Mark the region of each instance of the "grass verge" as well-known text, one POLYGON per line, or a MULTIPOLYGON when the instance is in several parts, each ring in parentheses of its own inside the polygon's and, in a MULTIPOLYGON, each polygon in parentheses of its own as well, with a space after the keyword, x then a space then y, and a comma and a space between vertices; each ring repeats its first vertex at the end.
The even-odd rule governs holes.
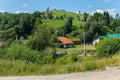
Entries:
POLYGON ((69 64, 61 64, 63 65, 57 64, 45 64, 43 65, 35 63, 28 63, 24 61, 18 61, 2 60, 1 58, 0 63, 0 76, 14 76, 21 75, 19 76, 30 75, 47 75, 68 73, 79 72, 93 70, 97 70, 101 69, 101 70, 106 68, 106 66, 111 66, 113 67, 120 66, 120 55, 116 55, 118 56, 114 56, 111 58, 105 58, 96 60, 90 59, 85 59, 85 60, 81 62, 77 62, 69 64))

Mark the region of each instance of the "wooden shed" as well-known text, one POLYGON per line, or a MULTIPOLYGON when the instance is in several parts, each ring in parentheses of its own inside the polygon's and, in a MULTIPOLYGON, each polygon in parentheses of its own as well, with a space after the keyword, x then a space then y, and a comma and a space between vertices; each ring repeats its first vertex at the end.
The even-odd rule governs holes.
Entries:
POLYGON ((69 39, 65 37, 57 37, 58 40, 61 46, 63 46, 65 48, 73 47, 73 45, 74 43, 69 39))

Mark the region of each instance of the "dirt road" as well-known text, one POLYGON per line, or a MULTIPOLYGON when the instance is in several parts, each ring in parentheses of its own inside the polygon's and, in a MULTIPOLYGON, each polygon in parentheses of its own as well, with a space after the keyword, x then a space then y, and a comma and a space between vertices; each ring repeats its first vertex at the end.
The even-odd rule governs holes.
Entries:
POLYGON ((68 74, 55 75, 49 76, 25 76, 19 77, 21 76, 13 77, 0 77, 0 80, 120 80, 120 69, 116 68, 108 68, 104 71, 101 71, 87 72, 76 73, 68 74))

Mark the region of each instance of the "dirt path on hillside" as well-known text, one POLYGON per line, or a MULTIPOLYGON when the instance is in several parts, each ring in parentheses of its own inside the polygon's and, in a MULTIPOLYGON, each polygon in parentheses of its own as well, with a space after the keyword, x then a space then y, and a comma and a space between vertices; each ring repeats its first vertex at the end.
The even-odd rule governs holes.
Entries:
POLYGON ((0 80, 120 80, 120 69, 116 68, 108 68, 104 71, 86 72, 77 73, 67 74, 56 75, 48 76, 28 76, 18 77, 20 76, 14 77, 0 77, 0 80))

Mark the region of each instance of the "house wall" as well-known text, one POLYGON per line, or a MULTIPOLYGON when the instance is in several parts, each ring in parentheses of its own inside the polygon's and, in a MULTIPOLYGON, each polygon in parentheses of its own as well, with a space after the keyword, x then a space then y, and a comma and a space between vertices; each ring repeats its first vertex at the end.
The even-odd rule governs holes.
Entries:
POLYGON ((64 44, 63 48, 64 47, 65 48, 69 48, 73 47, 73 44, 64 44))
POLYGON ((99 43, 100 39, 99 38, 93 41, 93 45, 95 45, 99 43))
POLYGON ((74 45, 80 45, 81 44, 80 41, 73 41, 74 45))

